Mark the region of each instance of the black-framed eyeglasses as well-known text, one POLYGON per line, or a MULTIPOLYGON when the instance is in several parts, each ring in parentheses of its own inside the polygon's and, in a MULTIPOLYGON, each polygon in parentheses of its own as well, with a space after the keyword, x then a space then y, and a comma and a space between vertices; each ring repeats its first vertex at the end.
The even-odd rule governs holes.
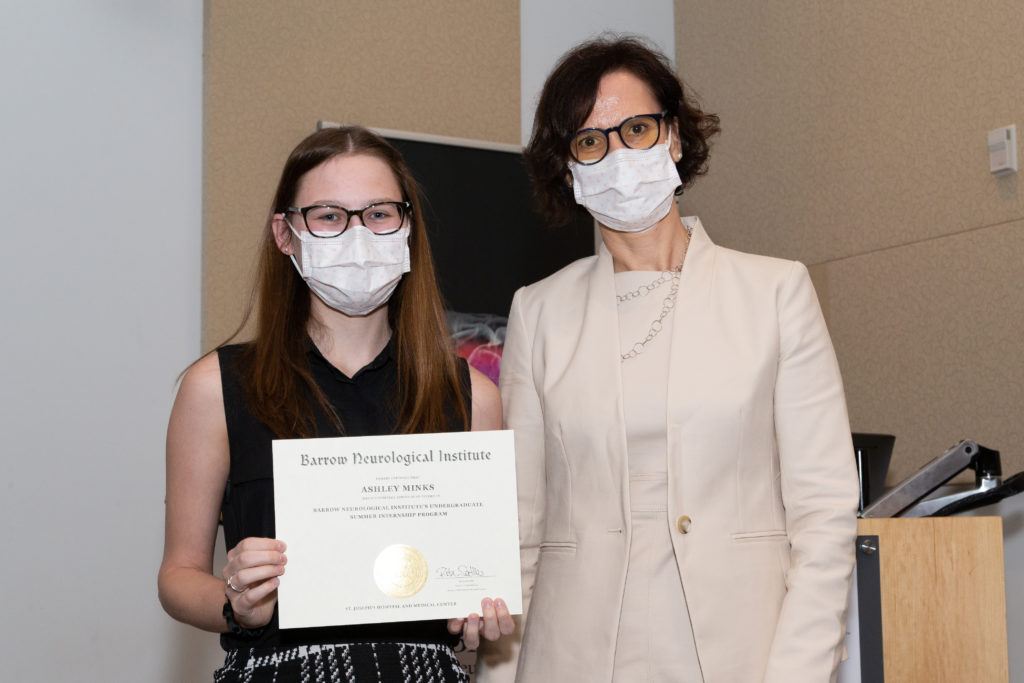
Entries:
POLYGON ((591 165, 600 162, 607 154, 610 148, 609 136, 612 132, 616 132, 625 146, 632 149, 650 149, 660 140, 660 122, 667 116, 667 110, 658 113, 635 115, 625 119, 616 126, 603 129, 599 128, 588 128, 577 131, 572 137, 570 143, 570 154, 577 163, 584 165, 591 165))
POLYGON ((388 235, 396 232, 403 226, 406 217, 411 211, 411 203, 407 201, 388 201, 372 203, 361 209, 352 209, 330 204, 317 204, 304 207, 289 207, 283 210, 283 214, 294 213, 300 215, 307 230, 316 237, 329 238, 339 236, 349 227, 352 216, 358 216, 362 224, 376 235, 388 235))

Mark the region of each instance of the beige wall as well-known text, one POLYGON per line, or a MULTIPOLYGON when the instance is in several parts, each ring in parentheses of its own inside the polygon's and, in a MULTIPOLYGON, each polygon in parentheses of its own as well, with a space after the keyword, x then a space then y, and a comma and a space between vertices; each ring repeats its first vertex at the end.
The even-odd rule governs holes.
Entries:
POLYGON ((960 438, 973 438, 1003 452, 1005 471, 1024 469, 1024 295, 1024 192, 1020 175, 998 178, 988 174, 986 130, 1015 123, 1024 134, 1024 2, 1013 0, 827 3, 806 0, 724 3, 677 0, 677 59, 682 75, 699 92, 705 107, 721 115, 723 132, 712 154, 711 171, 684 199, 685 210, 700 214, 714 240, 738 249, 803 260, 811 266, 844 373, 853 429, 894 433, 898 438, 891 480, 904 477, 960 438))
MULTIPOLYGON (((722 119, 723 130, 712 155, 712 172, 685 196, 685 209, 701 215, 713 238, 730 247, 802 260, 811 266, 843 368, 854 429, 898 434, 894 475, 900 478, 962 436, 1002 449, 1010 470, 1024 468, 1024 426, 1021 422, 1024 365, 1016 356, 1024 330, 1024 299, 1017 293, 1024 280, 1024 194, 1019 175, 997 179, 988 174, 984 135, 991 128, 1016 122, 1024 135, 1024 53, 1017 29, 1024 25, 1024 6, 1017 0, 891 4, 878 0, 842 5, 797 0, 737 3, 676 2, 677 58, 683 76, 722 119)), ((234 330, 249 292, 255 247, 285 154, 320 119, 513 143, 519 138, 519 3, 512 0, 344 3, 310 0, 285 5, 208 0, 206 4, 203 323, 206 348, 234 330)))
POLYGON ((250 290, 255 251, 283 162, 291 148, 313 129, 317 119, 358 123, 369 126, 512 143, 519 141, 519 3, 514 0, 437 0, 427 3, 369 0, 340 3, 323 0, 304 0, 286 3, 206 0, 204 75, 204 220, 203 331, 204 349, 220 341, 236 328, 250 290))

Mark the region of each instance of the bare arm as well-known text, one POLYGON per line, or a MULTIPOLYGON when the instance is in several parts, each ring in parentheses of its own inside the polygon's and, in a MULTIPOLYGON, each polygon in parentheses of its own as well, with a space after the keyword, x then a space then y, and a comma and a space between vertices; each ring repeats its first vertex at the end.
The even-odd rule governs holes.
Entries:
POLYGON ((173 618, 208 631, 223 632, 227 627, 222 611, 226 598, 231 599, 238 624, 247 627, 263 626, 271 618, 276 597, 277 578, 284 570, 284 544, 273 539, 247 538, 228 553, 228 562, 218 578, 211 572, 221 502, 230 467, 229 449, 218 358, 210 353, 186 372, 172 410, 167 439, 165 538, 164 554, 158 577, 160 603, 173 618), (228 578, 238 590, 227 590, 228 578))
POLYGON ((220 504, 229 470, 228 442, 217 354, 210 354, 199 361, 186 373, 176 397, 169 422, 166 449, 166 496, 164 553, 158 577, 159 598, 164 608, 175 619, 208 631, 219 632, 227 630, 221 612, 224 601, 225 582, 211 574, 220 504))
POLYGON ((474 431, 489 430, 498 430, 502 428, 502 411, 500 394, 496 385, 483 373, 470 366, 470 374, 472 397, 472 424, 470 428, 474 431))

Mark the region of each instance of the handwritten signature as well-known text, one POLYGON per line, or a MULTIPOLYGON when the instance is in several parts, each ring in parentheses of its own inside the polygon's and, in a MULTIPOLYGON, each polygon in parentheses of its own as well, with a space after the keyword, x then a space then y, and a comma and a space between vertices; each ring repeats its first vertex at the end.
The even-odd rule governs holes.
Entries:
POLYGON ((483 571, 471 565, 460 565, 455 568, 442 566, 437 569, 437 576, 445 578, 485 577, 485 575, 483 571))

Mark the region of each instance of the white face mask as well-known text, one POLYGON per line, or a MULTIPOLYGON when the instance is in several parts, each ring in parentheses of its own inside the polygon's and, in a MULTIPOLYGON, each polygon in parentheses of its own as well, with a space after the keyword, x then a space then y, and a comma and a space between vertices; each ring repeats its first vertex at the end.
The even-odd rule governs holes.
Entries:
POLYGON ((625 232, 639 232, 650 228, 667 215, 674 205, 674 192, 682 183, 669 149, 671 141, 669 136, 669 141, 646 150, 623 148, 611 152, 601 161, 592 165, 582 165, 570 160, 568 165, 573 178, 573 188, 576 202, 586 208, 597 221, 614 230, 625 232))
POLYGON ((319 238, 307 232, 298 232, 288 226, 301 242, 298 261, 292 254, 292 262, 311 290, 327 305, 350 316, 360 316, 368 314, 387 302, 404 274, 410 271, 410 255, 408 240, 411 230, 407 224, 391 235, 376 235, 362 225, 353 225, 337 237, 319 238))

